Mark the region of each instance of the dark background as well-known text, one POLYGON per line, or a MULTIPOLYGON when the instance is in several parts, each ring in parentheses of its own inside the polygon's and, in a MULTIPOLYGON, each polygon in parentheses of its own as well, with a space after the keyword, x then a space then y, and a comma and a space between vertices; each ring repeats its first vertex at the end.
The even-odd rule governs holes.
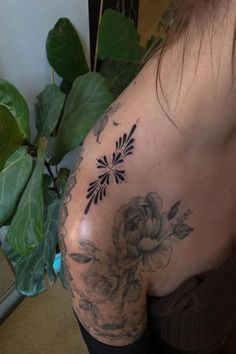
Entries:
MULTIPOLYGON (((139 7, 139 0, 104 0, 102 12, 109 8, 116 10, 124 14, 134 20, 136 27, 138 23, 139 7)), ((96 42, 98 26, 101 0, 89 0, 89 14, 90 36, 90 42, 91 64, 92 69, 94 65, 94 59, 96 48, 96 42)), ((98 64, 99 66, 99 61, 98 64)))

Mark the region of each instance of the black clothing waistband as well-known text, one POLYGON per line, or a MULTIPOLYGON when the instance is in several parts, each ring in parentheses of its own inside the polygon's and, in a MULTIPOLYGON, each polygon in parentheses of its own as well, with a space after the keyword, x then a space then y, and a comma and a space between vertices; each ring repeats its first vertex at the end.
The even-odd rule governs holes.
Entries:
POLYGON ((122 347, 112 346, 102 343, 90 335, 80 322, 75 314, 77 320, 79 324, 82 335, 87 346, 90 354, 160 354, 156 346, 156 341, 154 342, 150 331, 148 326, 142 336, 136 341, 132 344, 122 347))

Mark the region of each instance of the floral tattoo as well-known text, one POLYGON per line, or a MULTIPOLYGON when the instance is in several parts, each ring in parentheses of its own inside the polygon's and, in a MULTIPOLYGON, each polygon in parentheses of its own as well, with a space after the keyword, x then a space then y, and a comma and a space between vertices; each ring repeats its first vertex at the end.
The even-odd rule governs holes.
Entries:
POLYGON ((119 184, 125 181, 125 172, 122 166, 125 158, 133 153, 134 145, 134 140, 133 136, 136 129, 138 125, 134 124, 129 134, 125 134, 116 141, 115 148, 115 152, 113 152, 112 157, 105 155, 97 159, 97 169, 102 170, 102 173, 99 175, 97 180, 90 183, 87 192, 87 198, 89 201, 85 209, 84 214, 87 215, 93 202, 96 205, 100 200, 101 202, 106 195, 108 185, 114 180, 118 184, 119 184))
POLYGON ((143 272, 154 272, 158 269, 167 267, 172 257, 173 244, 182 240, 189 236, 194 230, 187 222, 192 213, 191 209, 181 210, 181 201, 174 203, 167 212, 162 210, 162 200, 157 193, 150 192, 146 197, 137 196, 117 210, 112 229, 112 248, 107 251, 100 249, 97 244, 88 240, 79 240, 80 251, 69 255, 72 260, 82 265, 82 273, 80 277, 81 287, 77 291, 79 301, 75 309, 84 326, 95 335, 115 343, 121 338, 125 341, 131 339, 136 340, 145 327, 146 323, 146 308, 142 305, 143 281, 143 272), (140 311, 131 310, 131 304, 136 304, 140 311), (107 310, 111 305, 113 309, 112 316, 107 310))
POLYGON ((190 209, 183 212, 183 214, 179 215, 180 201, 174 204, 168 212, 162 212, 162 201, 160 197, 157 193, 149 193, 145 198, 139 196, 134 198, 126 205, 120 208, 116 215, 113 230, 113 243, 117 252, 121 257, 122 260, 127 258, 137 260, 139 264, 139 268, 144 271, 148 271, 152 272, 159 268, 164 268, 169 264, 172 254, 172 244, 174 240, 181 240, 187 237, 194 229, 185 222, 192 213, 190 209))

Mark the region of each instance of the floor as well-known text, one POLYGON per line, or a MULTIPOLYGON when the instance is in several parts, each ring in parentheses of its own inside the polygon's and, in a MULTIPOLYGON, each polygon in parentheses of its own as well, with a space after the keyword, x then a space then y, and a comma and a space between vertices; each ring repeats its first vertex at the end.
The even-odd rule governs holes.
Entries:
POLYGON ((56 285, 49 287, 47 291, 36 297, 32 298, 26 298, 2 324, 0 327, 0 354, 59 354, 89 354, 81 337, 77 322, 72 311, 69 298, 66 291, 62 287, 59 281, 56 285))
POLYGON ((14 280, 14 276, 12 271, 1 250, 0 248, 0 280, 1 278, 0 285, 0 299, 2 298, 7 290, 12 284, 14 280))

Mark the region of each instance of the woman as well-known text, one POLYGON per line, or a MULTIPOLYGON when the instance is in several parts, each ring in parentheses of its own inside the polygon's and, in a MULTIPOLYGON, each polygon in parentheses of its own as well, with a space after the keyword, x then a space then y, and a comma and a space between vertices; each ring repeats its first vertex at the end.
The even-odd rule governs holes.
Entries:
POLYGON ((185 1, 174 2, 174 21, 166 41, 162 47, 147 63, 137 77, 101 118, 85 140, 81 153, 67 185, 61 215, 60 239, 73 307, 90 353, 199 353, 216 353, 236 324, 236 316, 232 310, 236 288, 235 252, 236 228, 236 113, 234 71, 236 0, 185 1))

